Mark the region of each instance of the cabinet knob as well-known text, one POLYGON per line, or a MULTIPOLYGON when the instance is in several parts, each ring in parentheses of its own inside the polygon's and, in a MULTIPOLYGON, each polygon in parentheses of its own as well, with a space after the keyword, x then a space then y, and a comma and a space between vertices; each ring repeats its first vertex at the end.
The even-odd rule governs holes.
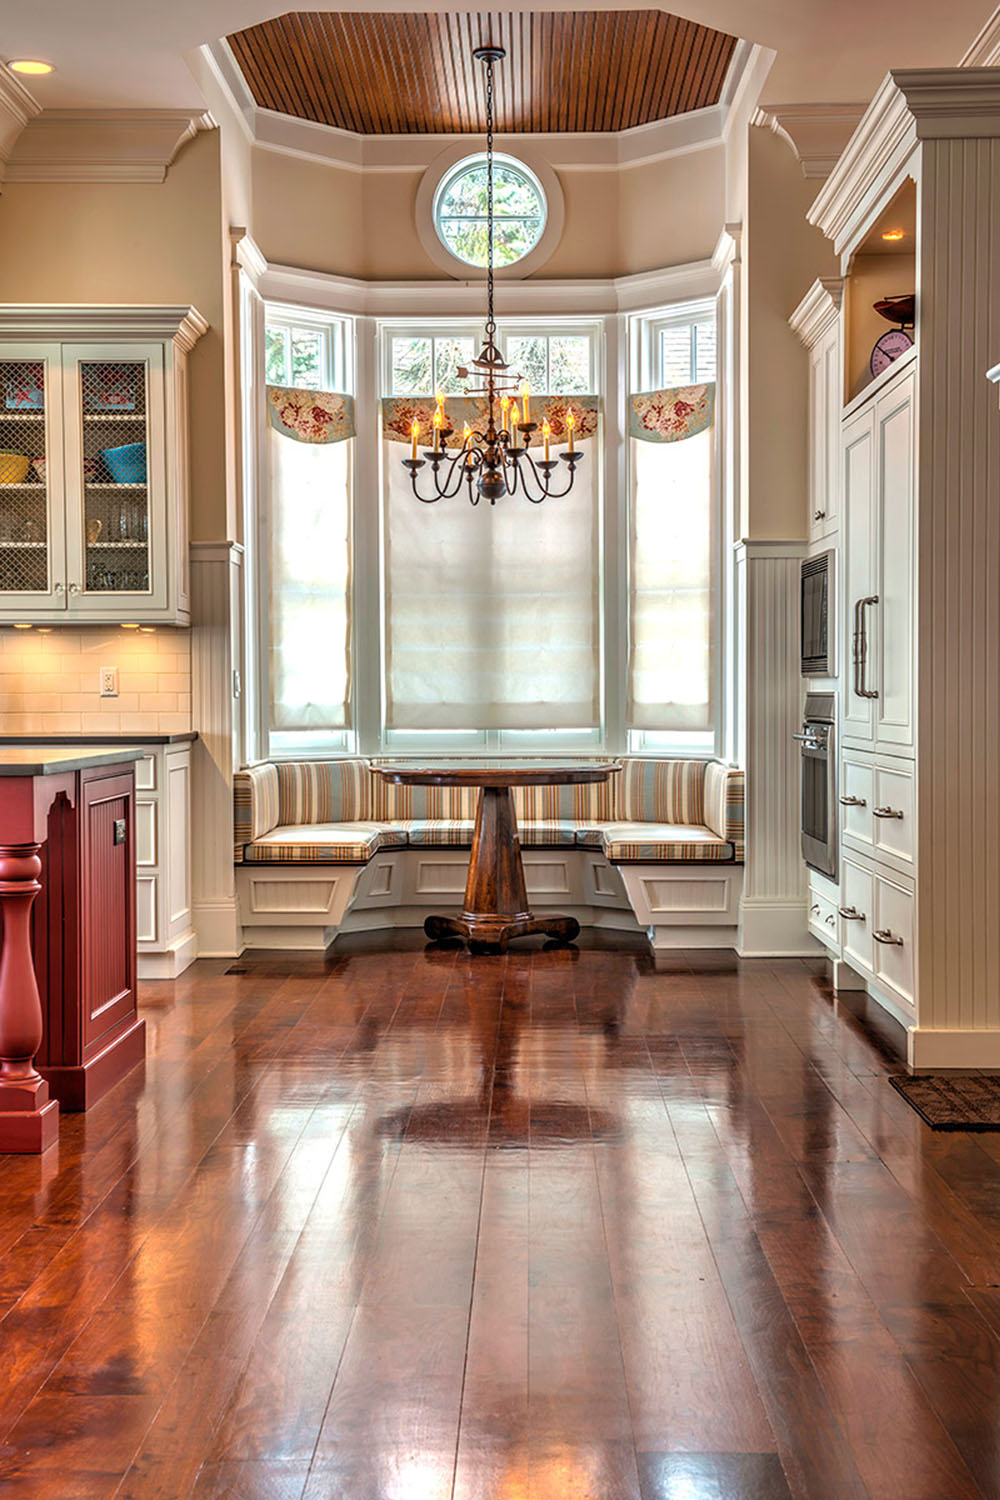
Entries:
POLYGON ((895 810, 888 806, 873 808, 873 816, 880 818, 898 819, 902 820, 904 816, 903 810, 895 810))
POLYGON ((80 591, 79 585, 75 583, 71 583, 68 588, 69 594, 74 595, 79 593, 80 591))
POLYGON ((825 509, 818 509, 814 511, 814 521, 818 521, 824 519, 826 515, 825 509))
POLYGON ((61 582, 57 582, 54 586, 54 593, 57 595, 63 595, 65 592, 65 585, 61 582))
POLYGON ((903 941, 902 937, 893 935, 890 929, 882 929, 873 931, 873 938, 881 944, 903 946, 903 941))

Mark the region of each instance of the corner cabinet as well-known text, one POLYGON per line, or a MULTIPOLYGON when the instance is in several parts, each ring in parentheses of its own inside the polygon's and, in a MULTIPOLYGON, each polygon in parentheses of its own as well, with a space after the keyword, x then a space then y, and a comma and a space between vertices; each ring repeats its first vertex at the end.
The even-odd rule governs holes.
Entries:
POLYGON ((842 408, 841 393, 843 384, 840 315, 844 282, 839 278, 821 278, 815 282, 789 319, 790 326, 808 350, 809 535, 810 544, 834 536, 839 525, 840 449, 838 438, 842 408))
POLYGON ((193 308, 157 307, 101 308, 0 306, 0 623, 188 623, 188 511, 187 354, 208 326, 193 308))

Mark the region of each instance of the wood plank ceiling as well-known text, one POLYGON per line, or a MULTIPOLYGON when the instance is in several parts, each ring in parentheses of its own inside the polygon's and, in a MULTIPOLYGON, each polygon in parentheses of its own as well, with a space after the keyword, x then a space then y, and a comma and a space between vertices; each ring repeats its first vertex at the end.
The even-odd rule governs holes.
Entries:
POLYGON ((449 14, 291 13, 231 35, 228 39, 258 107, 362 134, 477 133, 485 122, 484 68, 471 57, 475 46, 497 40, 508 52, 496 71, 498 132, 600 132, 621 130, 718 103, 736 41, 735 37, 657 10, 573 13, 455 13, 449 14))

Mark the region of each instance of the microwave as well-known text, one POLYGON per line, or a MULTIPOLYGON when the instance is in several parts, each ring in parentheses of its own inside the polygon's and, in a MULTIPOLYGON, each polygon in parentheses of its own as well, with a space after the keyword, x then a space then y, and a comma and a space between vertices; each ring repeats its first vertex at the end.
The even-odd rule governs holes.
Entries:
POLYGON ((804 560, 801 566, 800 616, 801 622, 801 674, 806 677, 830 677, 833 671, 831 630, 833 562, 834 551, 827 551, 804 560))

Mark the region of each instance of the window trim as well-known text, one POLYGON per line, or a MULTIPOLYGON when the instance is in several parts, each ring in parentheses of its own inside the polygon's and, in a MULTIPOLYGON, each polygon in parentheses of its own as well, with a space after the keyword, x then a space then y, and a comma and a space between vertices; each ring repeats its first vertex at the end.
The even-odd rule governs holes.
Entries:
MULTIPOLYGON (((415 204, 416 229, 423 248, 435 265, 457 280, 467 281, 485 279, 485 272, 454 255, 443 243, 437 231, 434 210, 437 193, 443 181, 462 160, 482 154, 485 150, 485 138, 469 135, 442 151, 427 167, 419 183, 415 204)), ((499 153, 526 167, 540 184, 547 207, 546 224, 538 241, 529 253, 509 266, 495 268, 495 279, 520 280, 536 271, 550 259, 561 241, 565 220, 565 202, 558 176, 546 160, 531 146, 518 137, 515 151, 499 153)))

